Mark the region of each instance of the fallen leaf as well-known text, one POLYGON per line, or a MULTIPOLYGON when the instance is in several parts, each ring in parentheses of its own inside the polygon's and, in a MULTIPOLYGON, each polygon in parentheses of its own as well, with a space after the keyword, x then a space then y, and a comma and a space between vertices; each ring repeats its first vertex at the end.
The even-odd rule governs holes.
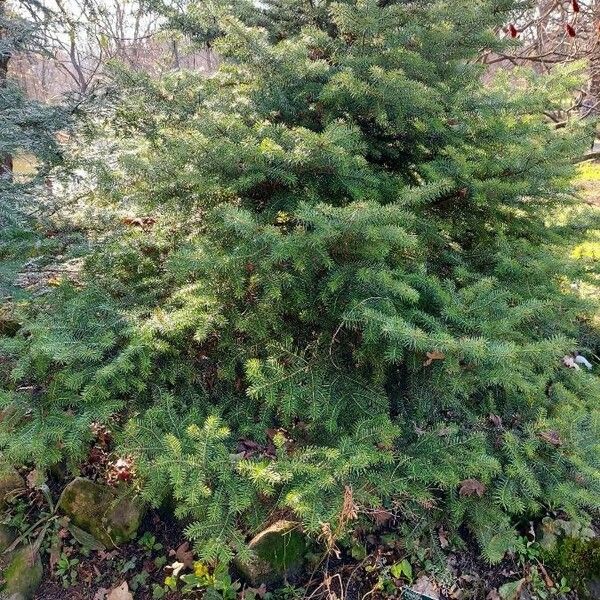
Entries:
POLYGON ((419 593, 430 599, 439 600, 439 588, 435 581, 424 575, 419 577, 411 589, 414 591, 419 593))
POLYGON ((501 598, 497 590, 498 589, 493 589, 487 594, 486 599, 487 600, 501 600, 501 598))
POLYGON ((372 514, 374 521, 376 525, 381 526, 385 525, 393 518, 393 514, 385 509, 380 508, 374 510, 372 514))
POLYGON ((436 351, 426 352, 427 359, 423 362, 423 366, 427 366, 431 365, 434 360, 444 360, 446 355, 442 352, 436 351))
POLYGON ((129 590, 128 584, 125 580, 121 585, 110 590, 105 600, 133 600, 133 596, 129 590))
POLYGON ((93 597, 93 600, 105 600, 108 590, 102 587, 98 589, 93 597))
POLYGON ((488 418, 489 418, 489 420, 495 427, 500 428, 502 427, 502 420, 500 416, 494 414, 490 414, 488 418))
POLYGON ((193 557, 193 553, 189 547, 189 542, 184 542, 179 546, 175 552, 175 556, 177 560, 182 563, 187 568, 193 568, 193 564, 194 560, 193 557))
POLYGON ((176 577, 185 566, 184 563, 176 561, 170 565, 170 568, 172 572, 172 575, 176 577))
POLYGON ((549 575, 543 564, 539 563, 539 567, 543 578, 545 583, 548 588, 552 588, 554 587, 554 583, 550 576, 549 575))
POLYGON ((476 479, 466 479, 461 482, 461 486, 459 492, 460 496, 469 496, 476 495, 482 497, 486 490, 486 486, 481 482, 476 479))
POLYGON ((43 485, 46 481, 43 472, 36 470, 38 469, 34 469, 30 471, 26 478, 27 484, 30 489, 37 488, 43 485))
POLYGON ((440 544, 441 548, 444 549, 448 547, 449 546, 449 542, 447 537, 447 533, 442 526, 438 531, 438 537, 440 544))
POLYGON ((101 551, 105 550, 105 546, 92 535, 78 527, 72 523, 70 523, 67 528, 73 537, 84 547, 88 549, 93 550, 101 551))
POLYGON ((519 600, 521 596, 521 591, 526 581, 525 579, 521 579, 514 582, 509 582, 502 585, 498 590, 501 600, 519 600))
POLYGON ((552 445, 557 446, 562 445, 562 441, 558 432, 554 430, 551 430, 539 433, 539 437, 544 441, 552 445))

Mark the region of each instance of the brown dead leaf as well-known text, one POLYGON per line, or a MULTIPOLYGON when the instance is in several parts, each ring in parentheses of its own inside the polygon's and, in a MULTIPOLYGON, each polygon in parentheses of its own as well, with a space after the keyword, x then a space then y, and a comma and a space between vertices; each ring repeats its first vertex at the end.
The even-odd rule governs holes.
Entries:
POLYGON ((190 569, 193 568, 193 562, 194 562, 192 549, 190 550, 188 542, 183 542, 177 549, 174 554, 177 561, 181 562, 185 567, 190 569))
POLYGON ((109 591, 105 588, 102 587, 98 589, 93 597, 93 600, 105 600, 108 592, 109 591))
POLYGON ((489 418, 489 420, 495 427, 500 428, 502 427, 502 420, 500 416, 494 414, 490 414, 488 418, 489 418))
POLYGON ((156 222, 155 218, 148 216, 143 216, 139 217, 123 217, 120 222, 124 225, 132 227, 139 227, 143 229, 148 229, 152 227, 156 222))
POLYGON ((439 587, 435 581, 424 575, 419 577, 411 589, 416 592, 423 595, 427 598, 435 600, 439 600, 439 587))
POLYGON ((113 550, 109 552, 105 550, 99 549, 96 556, 102 561, 105 560, 111 560, 115 558, 118 554, 118 550, 113 550))
POLYGON ((487 593, 486 600, 501 600, 501 597, 498 592, 497 589, 493 588, 488 594, 487 593))
POLYGON ((436 351, 426 352, 427 359, 423 362, 423 366, 427 366, 431 365, 434 360, 444 360, 446 355, 442 352, 436 351))
POLYGON ((467 479, 462 481, 459 491, 460 496, 469 496, 476 495, 482 497, 486 490, 486 487, 483 483, 476 479, 467 479))
POLYGON ((44 484, 46 480, 44 474, 40 471, 36 469, 32 469, 34 470, 30 471, 26 478, 27 486, 31 489, 37 488, 44 484))
POLYGON ((358 518, 358 508, 353 499, 353 491, 351 486, 345 486, 342 509, 340 513, 339 522, 340 529, 343 529, 348 522, 358 518))
POLYGON ((123 583, 109 591, 106 600, 133 600, 133 596, 129 590, 128 584, 125 580, 123 583))
POLYGON ((539 563, 539 567, 543 578, 545 583, 548 588, 552 588, 554 587, 554 583, 552 579, 549 575, 543 564, 539 563))
POLYGON ((372 512, 372 516, 374 521, 377 526, 383 526, 387 524, 393 517, 392 513, 382 508, 378 508, 372 512))
POLYGON ((441 548, 444 549, 448 547, 449 545, 447 534, 443 527, 440 527, 438 531, 438 537, 440 544, 441 548))
POLYGON ((558 446, 562 445, 562 441, 558 432, 554 430, 548 430, 550 431, 540 432, 539 435, 540 439, 554 446, 558 446))

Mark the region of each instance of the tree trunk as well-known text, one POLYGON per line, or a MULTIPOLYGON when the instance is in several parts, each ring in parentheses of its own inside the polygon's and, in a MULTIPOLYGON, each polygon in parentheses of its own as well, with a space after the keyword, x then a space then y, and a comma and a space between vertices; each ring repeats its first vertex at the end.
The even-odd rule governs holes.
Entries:
POLYGON ((589 71, 587 97, 585 100, 583 108, 583 116, 597 116, 600 112, 600 1, 596 0, 593 4, 593 11, 592 15, 593 21, 592 40, 593 46, 590 53, 589 62, 589 71))
MULTIPOLYGON (((13 171, 13 160, 12 155, 8 154, 0 156, 0 177, 11 179, 13 171)), ((0 54, 0 89, 4 88, 7 84, 8 66, 11 55, 7 52, 0 54)), ((0 0, 0 19, 4 19, 6 15, 6 0, 0 0)), ((7 34, 3 22, 0 26, 0 39, 5 38, 7 34)))

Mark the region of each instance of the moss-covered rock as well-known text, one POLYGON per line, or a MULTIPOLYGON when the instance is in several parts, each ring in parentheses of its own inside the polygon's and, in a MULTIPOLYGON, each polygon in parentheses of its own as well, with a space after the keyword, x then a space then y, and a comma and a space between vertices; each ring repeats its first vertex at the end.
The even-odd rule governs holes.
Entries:
POLYGON ((25 488, 25 482, 24 480, 15 469, 7 469, 9 470, 0 471, 0 508, 3 508, 6 504, 8 498, 16 492, 25 488))
POLYGON ((17 536, 16 531, 12 528, 4 524, 0 524, 0 553, 3 553, 15 540, 17 536))
POLYGON ((77 478, 66 486, 59 500, 58 508, 71 519, 74 524, 90 534, 103 544, 109 547, 114 547, 135 537, 143 515, 143 504, 136 499, 132 499, 107 486, 98 484, 84 478, 77 478))
POLYGON ((261 532, 250 541, 249 546, 257 557, 248 563, 237 562, 236 565, 241 572, 252 585, 271 584, 291 575, 301 568, 307 548, 307 539, 300 529, 298 523, 281 519, 261 532))
POLYGON ((544 554, 544 561, 557 573, 567 578, 570 586, 576 589, 580 598, 588 600, 600 600, 600 538, 596 537, 588 540, 569 537, 565 537, 558 540, 554 548, 544 554))
POLYGON ((2 571, 2 584, 0 588, 0 598, 10 600, 28 600, 34 598, 35 593, 42 580, 43 568, 39 553, 31 546, 26 546, 18 549, 11 553, 2 571))

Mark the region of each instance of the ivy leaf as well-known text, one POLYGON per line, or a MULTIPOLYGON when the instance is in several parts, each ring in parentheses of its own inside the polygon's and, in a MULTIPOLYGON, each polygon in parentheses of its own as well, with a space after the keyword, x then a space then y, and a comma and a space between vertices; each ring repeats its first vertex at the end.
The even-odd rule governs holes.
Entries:
POLYGON ((390 572, 393 577, 397 579, 404 575, 409 581, 412 581, 413 574, 412 567, 409 562, 405 558, 403 560, 392 565, 390 569, 390 572))

